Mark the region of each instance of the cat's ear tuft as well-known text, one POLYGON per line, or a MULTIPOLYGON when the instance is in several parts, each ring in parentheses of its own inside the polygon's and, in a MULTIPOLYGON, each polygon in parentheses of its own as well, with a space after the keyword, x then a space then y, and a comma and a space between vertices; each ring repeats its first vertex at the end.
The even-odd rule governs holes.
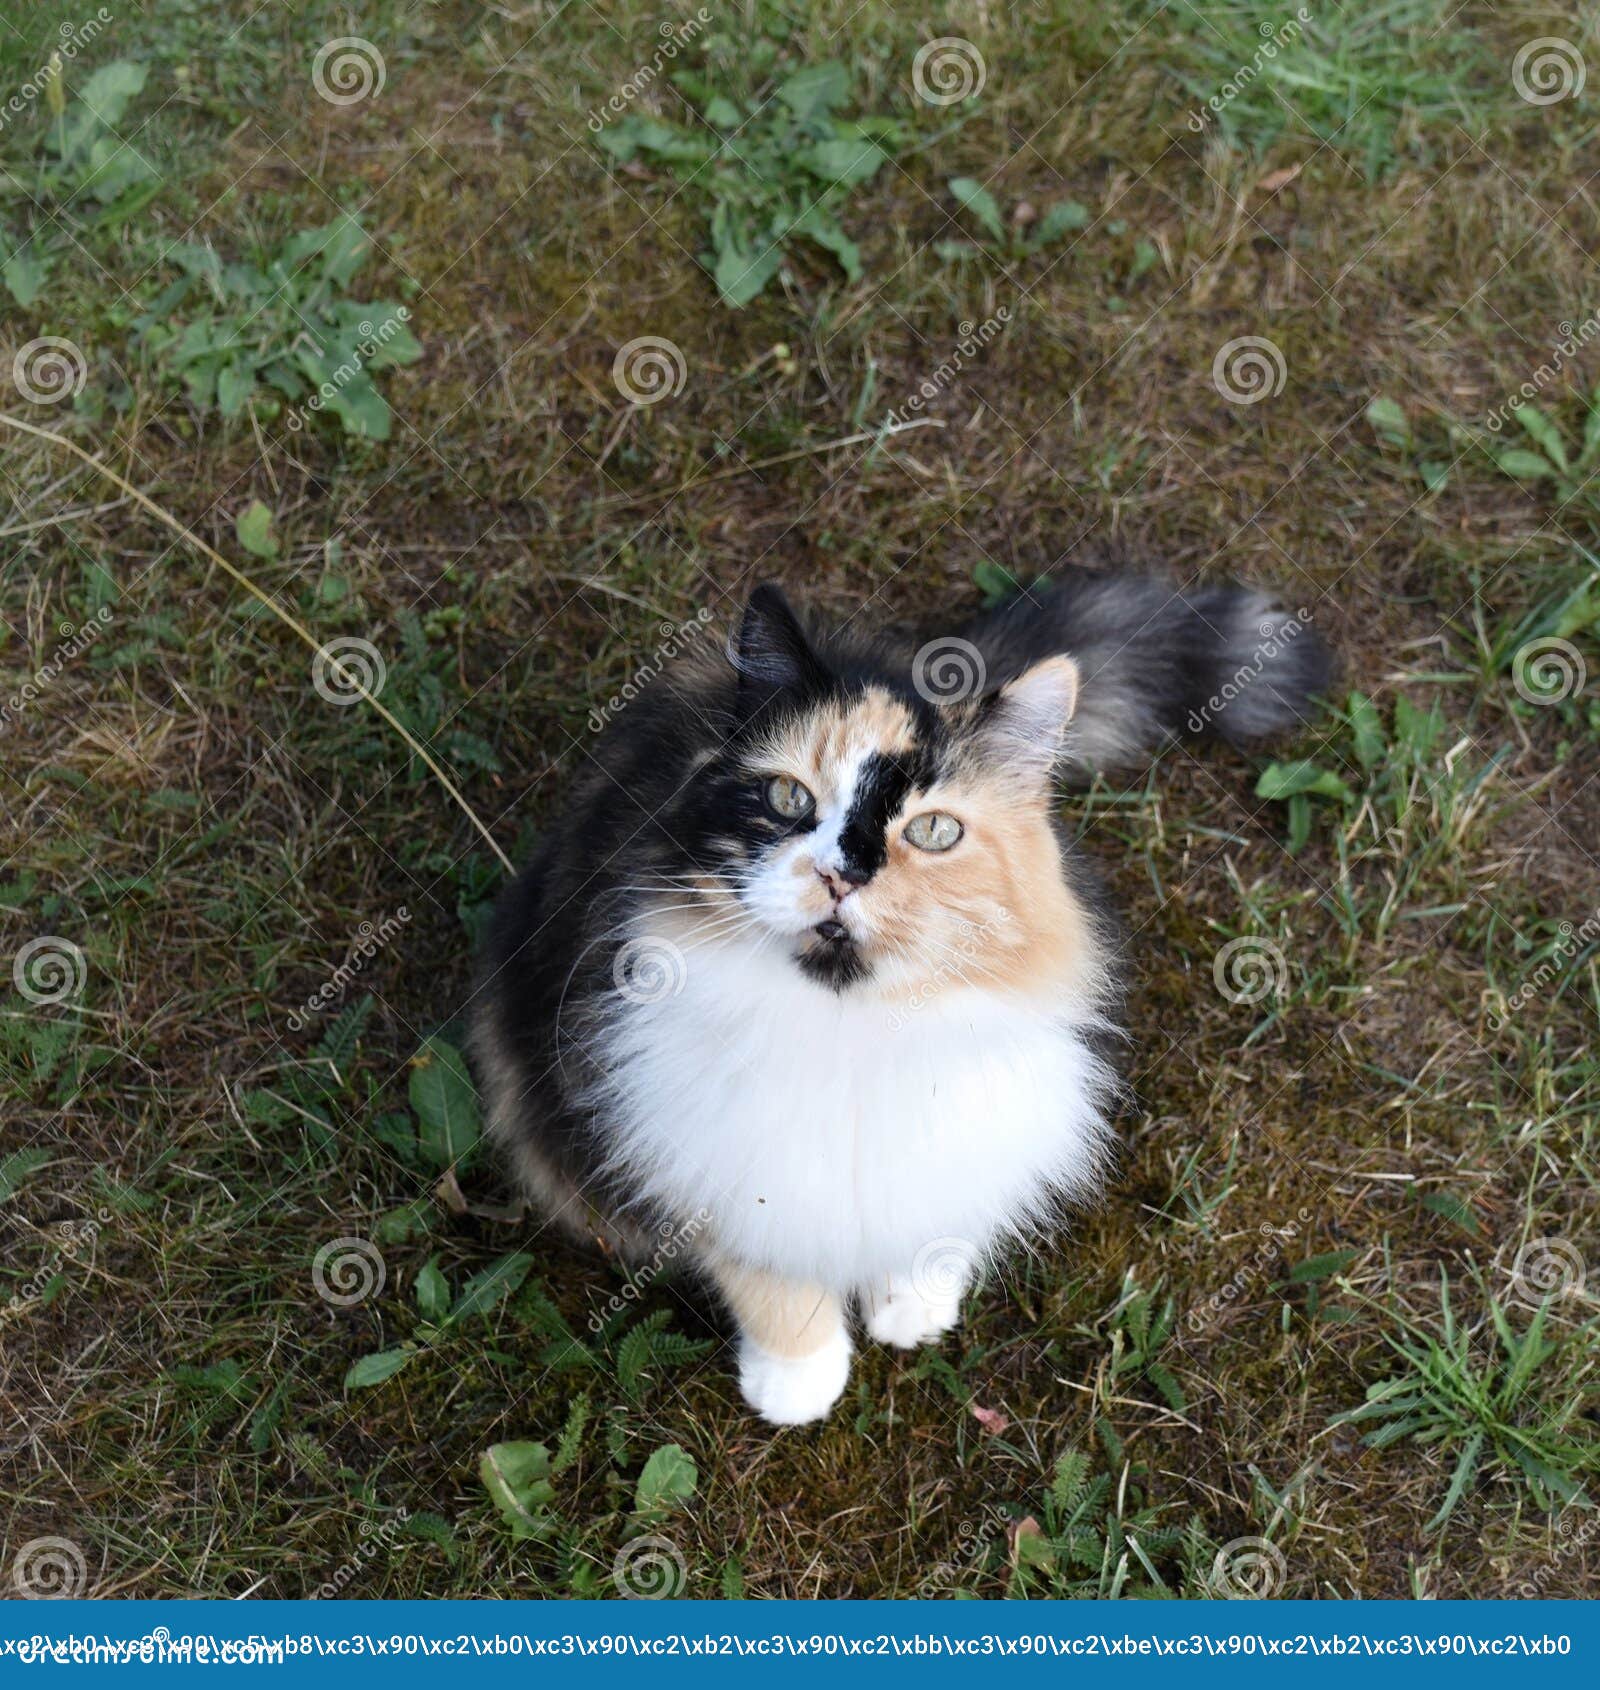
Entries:
POLYGON ((987 701, 979 730, 986 754, 1011 767, 1041 778, 1047 777, 1060 756, 1066 731, 1076 707, 1080 683, 1079 666, 1069 657, 1060 654, 1036 664, 1000 688, 987 701))
POLYGON ((781 589, 765 583, 751 592, 732 655, 743 688, 758 697, 783 692, 812 693, 826 680, 826 670, 781 589))

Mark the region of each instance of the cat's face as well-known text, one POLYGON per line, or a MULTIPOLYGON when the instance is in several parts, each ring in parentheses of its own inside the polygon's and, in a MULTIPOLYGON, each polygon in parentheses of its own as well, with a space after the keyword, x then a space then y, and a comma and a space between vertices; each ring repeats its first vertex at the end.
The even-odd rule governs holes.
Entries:
POLYGON ((782 949, 802 973, 825 987, 907 1001, 964 984, 1016 983, 1061 972, 1088 941, 1085 921, 1063 878, 1060 848, 1050 821, 1050 769, 1076 695, 1077 673, 1069 658, 1052 658, 992 695, 945 706, 929 703, 891 677, 846 677, 830 672, 778 595, 756 595, 741 634, 738 661, 753 721, 717 780, 728 813, 719 875, 765 941, 782 949))

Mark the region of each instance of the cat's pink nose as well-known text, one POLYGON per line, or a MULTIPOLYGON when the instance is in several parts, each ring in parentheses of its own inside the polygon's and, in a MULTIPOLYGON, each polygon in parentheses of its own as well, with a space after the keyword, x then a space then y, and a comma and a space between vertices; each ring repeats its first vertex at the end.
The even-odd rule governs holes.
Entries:
POLYGON ((840 902, 865 881, 854 878, 842 869, 830 870, 818 867, 817 872, 835 902, 840 902))

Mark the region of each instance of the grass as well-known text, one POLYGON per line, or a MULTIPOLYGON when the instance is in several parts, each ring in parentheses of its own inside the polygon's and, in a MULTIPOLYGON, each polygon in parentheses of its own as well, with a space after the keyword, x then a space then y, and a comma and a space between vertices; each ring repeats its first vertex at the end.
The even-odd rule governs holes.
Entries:
MULTIPOLYGON (((932 26, 881 4, 720 12, 670 68, 624 96, 661 47, 658 13, 443 6, 178 4, 119 18, 0 130, 0 410, 62 432, 177 517, 343 663, 324 664, 237 579, 67 452, 0 428, 0 1397, 18 1434, 0 1456, 0 1577, 34 1537, 70 1537, 100 1594, 598 1595, 650 1582, 694 1595, 1581 1595, 1593 1587, 1596 1390, 1596 680, 1594 348, 1551 356, 1597 297, 1587 163, 1594 96, 1533 106, 1509 85, 1518 46, 1559 27, 1535 7, 1466 8, 1444 23, 1401 0, 1336 7, 1193 131, 1187 121, 1293 10, 1125 3, 996 14, 974 35, 983 90, 944 106, 918 97, 911 67, 932 26), (754 580, 780 578, 840 616, 970 604, 1095 555, 1276 585, 1331 635, 1344 667, 1323 728, 1269 760, 1173 751, 1149 780, 1072 800, 1068 811, 1133 929, 1133 1109, 1111 1199, 1063 1240, 975 1290, 961 1332, 910 1358, 870 1349, 825 1428, 772 1435, 741 1410, 718 1321, 662 1258, 636 1282, 542 1233, 477 1146, 475 1101, 455 1057, 486 903, 589 754, 591 714, 656 665, 667 634, 706 613, 712 638, 754 580), (807 238, 774 90, 833 62, 851 73, 799 144, 859 148, 826 199, 848 244, 807 238), (606 149, 586 121, 608 103, 703 140, 720 97, 756 115, 710 175, 650 147, 606 149), (405 306, 405 338, 308 408, 347 316, 405 306), (310 87, 318 47, 357 29, 382 54, 382 91, 337 105, 310 87), (716 207, 779 258, 739 310, 717 294, 716 207), (1284 372, 1278 393, 1229 403, 1211 375, 1220 347, 1265 338, 1284 372), (493 850, 406 741, 354 694, 353 673, 463 792, 493 850), (612 366, 643 339, 666 387, 630 404, 612 366), (122 60, 120 109, 76 127, 94 73, 122 60), (26 347, 30 381, 78 388, 57 404, 27 399, 7 378, 26 347), (1485 421, 1539 371, 1534 421, 1485 421), (359 276, 322 236, 363 229, 359 276), (880 430, 924 388, 916 432, 880 430)), ((32 79, 74 14, 49 5, 0 32, 0 95, 32 79)))

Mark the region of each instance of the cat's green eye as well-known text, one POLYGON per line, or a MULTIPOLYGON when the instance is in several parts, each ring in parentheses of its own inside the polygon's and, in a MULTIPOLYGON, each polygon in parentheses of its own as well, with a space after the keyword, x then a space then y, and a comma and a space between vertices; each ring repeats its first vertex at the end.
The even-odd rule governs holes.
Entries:
POLYGON ((804 785, 790 777, 778 776, 769 781, 765 790, 765 800, 774 814, 787 820, 801 820, 815 808, 815 800, 812 794, 804 785))
POLYGON ((905 827, 903 836, 908 843, 924 851, 941 852, 951 849, 963 836, 963 826, 954 816, 941 812, 927 812, 912 818, 905 827))

